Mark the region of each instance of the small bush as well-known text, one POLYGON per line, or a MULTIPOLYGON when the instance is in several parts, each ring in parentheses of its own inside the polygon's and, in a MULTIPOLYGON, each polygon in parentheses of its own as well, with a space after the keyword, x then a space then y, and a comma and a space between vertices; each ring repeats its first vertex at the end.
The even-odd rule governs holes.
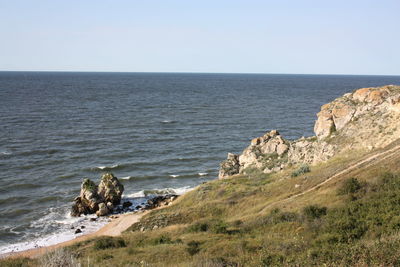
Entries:
POLYGON ((283 265, 284 259, 284 258, 282 255, 272 254, 262 256, 261 262, 262 266, 279 266, 283 265))
POLYGON ((102 237, 98 239, 97 239, 94 244, 94 249, 97 250, 102 250, 111 248, 115 248, 126 247, 126 245, 125 241, 121 238, 106 237, 102 237))
POLYGON ((350 178, 346 180, 345 180, 341 187, 338 190, 338 194, 340 195, 353 194, 360 190, 362 186, 360 182, 355 178, 350 178))
POLYGON ((200 251, 200 243, 196 241, 192 241, 187 244, 186 251, 192 256, 196 254, 200 251))
POLYGON ((273 209, 270 214, 266 217, 265 222, 271 224, 275 224, 287 222, 293 222, 298 220, 298 214, 293 212, 283 212, 278 209, 273 209))
POLYGON ((308 164, 304 164, 302 165, 296 170, 292 172, 291 177, 296 177, 306 173, 310 172, 311 170, 308 164))
POLYGON ((174 243, 172 239, 170 237, 163 235, 162 235, 158 237, 152 240, 151 239, 151 244, 153 245, 170 244, 174 243))
POLYGON ((228 225, 226 223, 220 220, 216 220, 211 226, 211 232, 218 234, 224 234, 228 233, 228 229, 227 231, 228 225))
POLYGON ((307 207, 303 208, 303 213, 306 219, 310 221, 317 219, 327 214, 327 208, 325 207, 320 207, 316 205, 311 205, 309 206, 305 206, 307 207))
POLYGON ((80 266, 80 264, 71 252, 65 249, 59 249, 52 252, 46 254, 42 257, 41 257, 39 261, 39 265, 45 267, 57 267, 61 266, 66 267, 76 267, 80 266))
POLYGON ((206 223, 195 223, 191 225, 187 228, 188 232, 205 232, 209 229, 209 225, 206 223))

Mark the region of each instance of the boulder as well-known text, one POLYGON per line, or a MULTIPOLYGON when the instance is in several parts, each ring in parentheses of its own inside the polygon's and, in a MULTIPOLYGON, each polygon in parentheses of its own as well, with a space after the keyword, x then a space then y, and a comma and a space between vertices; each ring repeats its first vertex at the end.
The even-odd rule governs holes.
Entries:
POLYGON ((239 172, 240 165, 239 163, 239 159, 238 155, 232 154, 233 153, 228 153, 227 159, 225 161, 221 162, 220 166, 219 175, 219 179, 220 179, 240 173, 239 172))
POLYGON ((100 203, 99 205, 99 209, 96 211, 96 215, 99 216, 103 216, 108 215, 110 211, 109 210, 107 207, 108 206, 104 203, 100 203))
POLYGON ((81 187, 80 196, 75 198, 71 213, 72 216, 79 216, 82 214, 87 215, 85 214, 90 214, 95 213, 98 209, 98 205, 102 202, 102 198, 98 195, 97 190, 97 186, 94 182, 89 179, 86 178, 82 183, 81 187))
POLYGON ((286 144, 282 143, 283 144, 279 144, 276 149, 277 154, 280 156, 287 152, 289 148, 290 147, 286 144))
POLYGON ((326 110, 321 110, 317 115, 317 120, 314 127, 314 131, 317 137, 320 139, 330 136, 332 132, 334 132, 336 129, 333 118, 333 116, 330 111, 326 110))
POLYGON ((117 205, 120 203, 122 194, 124 190, 123 186, 115 176, 111 173, 105 173, 101 178, 100 185, 99 183, 98 190, 98 195, 102 197, 106 203, 110 202, 115 205, 117 205))

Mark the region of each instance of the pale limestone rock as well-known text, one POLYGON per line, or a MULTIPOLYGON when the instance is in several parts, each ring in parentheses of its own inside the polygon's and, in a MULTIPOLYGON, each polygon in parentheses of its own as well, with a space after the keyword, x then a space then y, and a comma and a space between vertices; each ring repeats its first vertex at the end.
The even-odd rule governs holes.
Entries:
POLYGON ((376 88, 362 88, 338 98, 331 102, 322 106, 317 118, 314 128, 316 136, 290 141, 286 140, 275 130, 268 132, 261 137, 255 138, 251 141, 251 145, 244 150, 235 160, 235 172, 244 173, 246 168, 258 168, 265 173, 269 173, 283 169, 292 164, 299 164, 304 163, 313 164, 327 160, 340 152, 352 149, 365 148, 377 148, 385 146, 400 138, 400 86, 389 85, 376 88))
POLYGON ((334 124, 333 117, 330 111, 323 109, 317 115, 318 117, 314 127, 314 131, 317 137, 321 139, 329 136, 336 129, 334 124))
POLYGON ((336 130, 339 130, 343 128, 352 118, 355 112, 354 108, 347 104, 339 103, 334 106, 334 107, 332 111, 333 119, 335 126, 336 130))
POLYGON ((276 151, 279 156, 282 155, 288 151, 289 147, 289 146, 283 143, 279 144, 276 148, 276 151))
POLYGON ((101 178, 101 180, 98 189, 98 195, 102 197, 104 199, 105 203, 110 202, 115 205, 119 204, 120 200, 121 202, 121 197, 124 190, 123 186, 115 176, 111 173, 105 173, 101 178))

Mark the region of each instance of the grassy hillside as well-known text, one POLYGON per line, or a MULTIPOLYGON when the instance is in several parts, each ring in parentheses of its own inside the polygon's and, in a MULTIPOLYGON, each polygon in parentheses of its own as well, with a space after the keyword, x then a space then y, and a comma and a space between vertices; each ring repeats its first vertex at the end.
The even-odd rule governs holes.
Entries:
MULTIPOLYGON (((249 174, 205 183, 179 199, 172 205, 148 214, 138 223, 132 226, 119 238, 103 237, 80 243, 68 248, 66 253, 70 253, 84 266, 288 266, 350 266, 389 266, 400 265, 400 236, 398 232, 400 228, 400 152, 396 148, 398 142, 377 152, 357 151, 336 156, 327 162, 311 167, 309 173, 303 165, 303 171, 299 171, 298 165, 282 172, 268 175, 255 170, 249 174)), ((43 260, 14 259, 1 261, 1 265, 26 266, 42 265, 43 260)))

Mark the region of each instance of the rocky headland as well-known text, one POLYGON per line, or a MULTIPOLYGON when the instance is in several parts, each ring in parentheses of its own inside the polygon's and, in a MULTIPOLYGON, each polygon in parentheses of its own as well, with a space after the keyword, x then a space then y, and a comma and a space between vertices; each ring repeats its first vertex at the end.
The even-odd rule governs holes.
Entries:
POLYGON ((289 166, 300 164, 314 164, 325 161, 338 154, 351 149, 366 149, 370 150, 386 146, 400 137, 400 86, 388 85, 380 87, 362 88, 346 94, 323 106, 317 116, 314 128, 315 136, 293 140, 288 140, 281 136, 277 130, 273 130, 260 137, 253 139, 248 147, 239 155, 229 153, 227 159, 220 164, 219 178, 224 178, 238 174, 245 174, 254 168, 266 173, 277 172, 289 166))

